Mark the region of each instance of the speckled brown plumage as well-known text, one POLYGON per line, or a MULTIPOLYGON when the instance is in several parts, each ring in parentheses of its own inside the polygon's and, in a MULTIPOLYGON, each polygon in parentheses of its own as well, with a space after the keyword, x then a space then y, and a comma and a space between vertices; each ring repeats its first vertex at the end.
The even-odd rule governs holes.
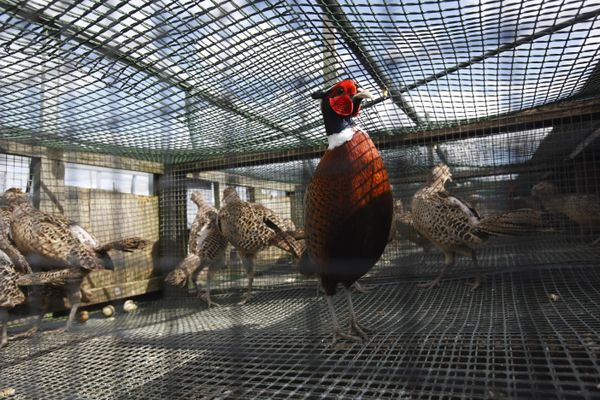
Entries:
POLYGON ((17 282, 19 275, 9 257, 4 252, 0 251, 0 307, 12 308, 19 304, 22 304, 25 300, 25 295, 18 287, 17 282))
POLYGON ((254 272, 254 259, 258 253, 269 246, 273 245, 296 256, 300 255, 303 245, 285 232, 296 230, 293 223, 280 217, 273 211, 259 204, 242 201, 234 188, 230 187, 223 190, 223 205, 218 214, 218 226, 224 237, 236 248, 239 253, 248 276, 248 290, 245 298, 241 303, 249 301, 251 297, 254 272))
POLYGON ((4 252, 0 251, 0 331, 0 348, 5 346, 8 342, 7 330, 8 314, 8 310, 25 301, 25 295, 19 288, 16 282, 19 274, 17 273, 11 260, 4 252))
POLYGON ((398 198, 394 203, 394 215, 392 228, 390 232, 391 239, 407 240, 415 244, 423 249, 423 251, 428 252, 433 247, 432 243, 418 232, 414 225, 413 217, 411 212, 404 209, 402 201, 398 198))
MULTIPOLYGON (((63 216, 46 213, 34 208, 26 194, 18 189, 10 189, 5 192, 4 196, 11 212, 11 235, 17 247, 27 258, 35 271, 52 270, 66 268, 71 268, 80 273, 80 277, 68 281, 65 286, 66 296, 71 307, 70 313, 64 330, 69 330, 81 301, 82 295, 80 289, 81 283, 89 272, 103 268, 103 263, 97 256, 89 244, 83 243, 71 229, 68 219, 63 216)), ((29 336, 37 331, 43 315, 47 301, 42 301, 43 306, 35 324, 25 335, 29 336)), ((47 297, 51 291, 45 291, 47 297)))
MULTIPOLYGON (((66 331, 70 328, 82 299, 80 285, 89 272, 108 266, 112 267, 112 262, 107 252, 111 249, 126 251, 145 247, 148 242, 138 238, 133 238, 112 242, 106 245, 100 245, 93 235, 75 222, 62 215, 50 214, 35 209, 24 192, 19 189, 13 189, 6 190, 4 196, 11 212, 11 236, 16 246, 28 259, 34 270, 39 271, 71 268, 74 277, 65 283, 64 288, 68 302, 71 306, 69 317, 66 324, 66 331)), ((39 319, 29 334, 33 334, 37 330, 41 317, 39 319)), ((41 315, 45 312, 42 306, 41 315)))
POLYGON ((25 302, 26 297, 19 287, 24 286, 52 284, 61 284, 70 279, 76 278, 72 269, 64 269, 55 271, 23 274, 18 273, 12 261, 7 254, 0 250, 0 326, 1 332, 0 343, 0 347, 5 346, 8 342, 6 326, 8 318, 8 311, 16 306, 25 302))
POLYGON ((72 232, 66 218, 37 210, 31 204, 26 194, 18 189, 8 189, 5 194, 6 201, 12 213, 11 218, 11 236, 17 247, 27 257, 37 257, 41 262, 37 264, 43 269, 54 269, 62 267, 76 267, 91 271, 102 268, 102 263, 91 248, 83 244, 72 232))
MULTIPOLYGON (((456 254, 462 254, 471 257, 476 266, 477 263, 475 249, 483 243, 491 235, 513 235, 526 234, 536 230, 542 225, 541 214, 535 210, 529 209, 516 210, 485 218, 482 218, 471 205, 447 192, 445 188, 446 181, 451 180, 451 172, 447 165, 441 164, 433 168, 424 187, 415 193, 412 202, 412 213, 414 225, 418 231, 445 254, 446 260, 444 268, 436 279, 426 284, 419 286, 430 288, 437 286, 445 270, 454 263, 456 254)), ((473 284, 473 288, 479 287, 480 279, 479 273, 473 284)))
POLYGON ((561 213, 580 226, 595 230, 600 230, 600 197, 592 194, 564 194, 559 192, 554 184, 548 181, 541 181, 532 188, 532 194, 541 200, 543 207, 550 212, 561 213))
POLYGON ((191 228, 188 244, 188 254, 184 260, 172 271, 166 276, 165 281, 173 285, 182 286, 191 280, 196 287, 198 296, 208 303, 209 308, 212 304, 217 304, 210 297, 210 282, 215 272, 225 266, 225 253, 227 241, 220 231, 217 226, 217 210, 204 201, 200 193, 192 193, 192 199, 198 206, 198 211, 191 228), (198 275, 207 267, 207 276, 206 289, 204 293, 201 292, 198 282, 198 275))
POLYGON ((17 272, 22 274, 31 273, 32 271, 30 266, 23 254, 18 250, 10 236, 10 229, 11 213, 9 209, 5 208, 0 208, 0 248, 11 260, 17 272))
POLYGON ((94 253, 97 258, 101 261, 102 267, 110 270, 114 269, 114 265, 109 253, 110 250, 125 252, 132 252, 136 250, 145 249, 151 242, 135 236, 117 240, 102 244, 90 231, 86 229, 77 222, 61 214, 50 214, 54 222, 63 226, 70 231, 73 236, 83 245, 94 253))

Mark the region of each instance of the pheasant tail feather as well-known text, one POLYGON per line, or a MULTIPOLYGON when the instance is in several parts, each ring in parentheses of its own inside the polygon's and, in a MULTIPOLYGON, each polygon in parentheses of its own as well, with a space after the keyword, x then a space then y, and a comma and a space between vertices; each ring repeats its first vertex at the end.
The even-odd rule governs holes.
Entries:
POLYGON ((52 284, 56 285, 65 283, 69 280, 80 278, 83 276, 78 270, 66 268, 68 269, 64 269, 53 271, 32 273, 18 276, 17 283, 20 286, 28 286, 35 285, 52 284))
POLYGON ((115 250, 126 252, 131 252, 135 250, 140 250, 146 248, 150 243, 149 241, 138 237, 131 237, 111 242, 103 245, 98 251, 102 251, 115 250))
POLYGON ((506 236, 513 236, 531 233, 540 230, 543 225, 542 215, 540 211, 532 209, 518 209, 482 219, 476 227, 480 230, 493 235, 506 236))

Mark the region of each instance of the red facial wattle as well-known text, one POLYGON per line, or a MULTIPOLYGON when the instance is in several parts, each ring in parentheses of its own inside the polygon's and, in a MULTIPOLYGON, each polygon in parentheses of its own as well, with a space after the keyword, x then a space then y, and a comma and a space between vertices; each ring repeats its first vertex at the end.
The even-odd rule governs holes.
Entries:
POLYGON ((331 107, 338 115, 343 116, 348 116, 353 115, 353 103, 351 98, 347 95, 342 95, 330 98, 329 99, 329 103, 331 107))
POLYGON ((355 84, 352 80, 344 80, 338 84, 329 91, 329 104, 333 111, 343 117, 352 116, 356 116, 361 108, 354 104, 352 97, 357 94, 357 88, 355 84))

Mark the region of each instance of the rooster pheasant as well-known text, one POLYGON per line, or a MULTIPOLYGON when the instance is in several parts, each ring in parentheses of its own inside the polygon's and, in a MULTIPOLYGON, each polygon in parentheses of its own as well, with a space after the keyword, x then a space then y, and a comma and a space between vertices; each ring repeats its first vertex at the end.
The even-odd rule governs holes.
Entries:
POLYGON ((223 235, 239 252, 248 280, 247 292, 244 299, 238 304, 244 304, 251 300, 254 275, 254 260, 258 252, 273 245, 297 257, 301 254, 302 244, 286 232, 295 230, 293 223, 280 217, 271 210, 259 204, 242 201, 233 187, 227 187, 223 193, 223 205, 218 214, 218 227, 223 235))
POLYGON ((321 100, 321 108, 329 146, 320 161, 307 188, 305 199, 305 220, 304 233, 306 240, 306 249, 299 263, 299 271, 307 275, 317 275, 324 291, 326 302, 333 322, 333 341, 343 338, 354 340, 367 339, 366 330, 360 325, 352 303, 350 287, 373 267, 383 253, 388 240, 392 222, 393 202, 391 188, 383 161, 368 134, 356 126, 352 119, 359 114, 362 99, 373 97, 367 91, 359 88, 353 80, 345 80, 324 91, 315 92, 311 97, 321 100), (342 330, 335 311, 332 299, 340 282, 343 286, 350 317, 350 330, 347 334, 342 330))
MULTIPOLYGON (((71 326, 82 299, 82 294, 80 287, 83 280, 90 272, 113 266, 107 253, 111 249, 126 251, 144 248, 149 242, 138 238, 131 238, 120 241, 112 242, 106 245, 99 245, 97 241, 90 233, 74 222, 63 216, 46 213, 35 209, 29 200, 27 194, 18 189, 13 188, 6 191, 4 196, 11 212, 11 236, 17 247, 28 259, 34 270, 51 270, 67 268, 73 269, 73 278, 68 279, 65 284, 66 296, 71 308, 67 322, 64 330, 68 330, 71 326)), ((35 325, 26 335, 30 335, 36 332, 46 309, 42 309, 35 325)))
MULTIPOLYGON (((545 209, 549 211, 563 214, 571 220, 581 226, 594 230, 600 230, 600 197, 592 194, 567 194, 559 193, 555 185, 548 181, 542 181, 533 186, 531 194, 540 199, 545 209)), ((594 243, 595 244, 600 241, 598 238, 594 243)))
MULTIPOLYGON (((489 236, 506 236, 526 234, 536 230, 542 225, 541 215, 538 211, 530 209, 521 209, 511 211, 486 218, 482 218, 472 206, 447 192, 445 188, 445 183, 452 180, 451 172, 448 166, 442 163, 433 168, 424 187, 417 191, 412 200, 412 213, 414 225, 418 231, 445 254, 445 263, 444 267, 438 276, 430 282, 418 286, 431 289, 439 285, 440 280, 448 267, 454 265, 456 253, 470 257, 477 268, 477 260, 475 249, 482 244, 489 236)), ((474 290, 481 285, 481 276, 478 270, 475 281, 471 285, 474 290)))
POLYGON ((191 195, 192 200, 198 207, 198 211, 195 219, 191 227, 188 245, 188 254, 184 260, 172 271, 166 276, 165 281, 173 285, 181 286, 187 283, 191 279, 197 290, 198 297, 202 298, 209 306, 218 304, 212 301, 210 297, 210 282, 215 271, 224 267, 225 263, 225 253, 227 241, 217 227, 217 210, 205 202, 200 193, 196 192, 191 195), (207 274, 206 289, 204 294, 201 293, 198 281, 198 275, 207 267, 208 269, 207 274))

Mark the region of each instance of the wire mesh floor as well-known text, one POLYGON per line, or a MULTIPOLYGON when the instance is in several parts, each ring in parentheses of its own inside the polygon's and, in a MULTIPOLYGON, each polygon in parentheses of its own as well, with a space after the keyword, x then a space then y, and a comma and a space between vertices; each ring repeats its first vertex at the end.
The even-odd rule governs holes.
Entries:
MULTIPOLYGON (((32 339, 13 342, 0 352, 0 388, 15 389, 14 398, 27 399, 49 398, 124 399, 175 398, 198 399, 267 398, 387 398, 399 399, 428 398, 600 398, 600 269, 595 265, 573 264, 498 273, 488 276, 482 288, 472 293, 464 280, 450 279, 434 290, 417 289, 414 282, 394 281, 385 283, 371 282, 369 293, 354 295, 355 306, 364 324, 374 331, 365 344, 343 342, 331 346, 330 321, 323 299, 317 294, 315 285, 258 291, 253 303, 243 306, 234 305, 240 293, 228 293, 215 297, 223 306, 209 309, 193 297, 167 296, 162 300, 143 302, 134 314, 119 313, 112 319, 105 319, 96 311, 86 324, 78 324, 72 333, 40 335, 32 339)), ((338 296, 336 305, 340 315, 347 315, 342 296, 338 296)), ((43 324, 46 329, 65 320, 59 320, 43 324)))

